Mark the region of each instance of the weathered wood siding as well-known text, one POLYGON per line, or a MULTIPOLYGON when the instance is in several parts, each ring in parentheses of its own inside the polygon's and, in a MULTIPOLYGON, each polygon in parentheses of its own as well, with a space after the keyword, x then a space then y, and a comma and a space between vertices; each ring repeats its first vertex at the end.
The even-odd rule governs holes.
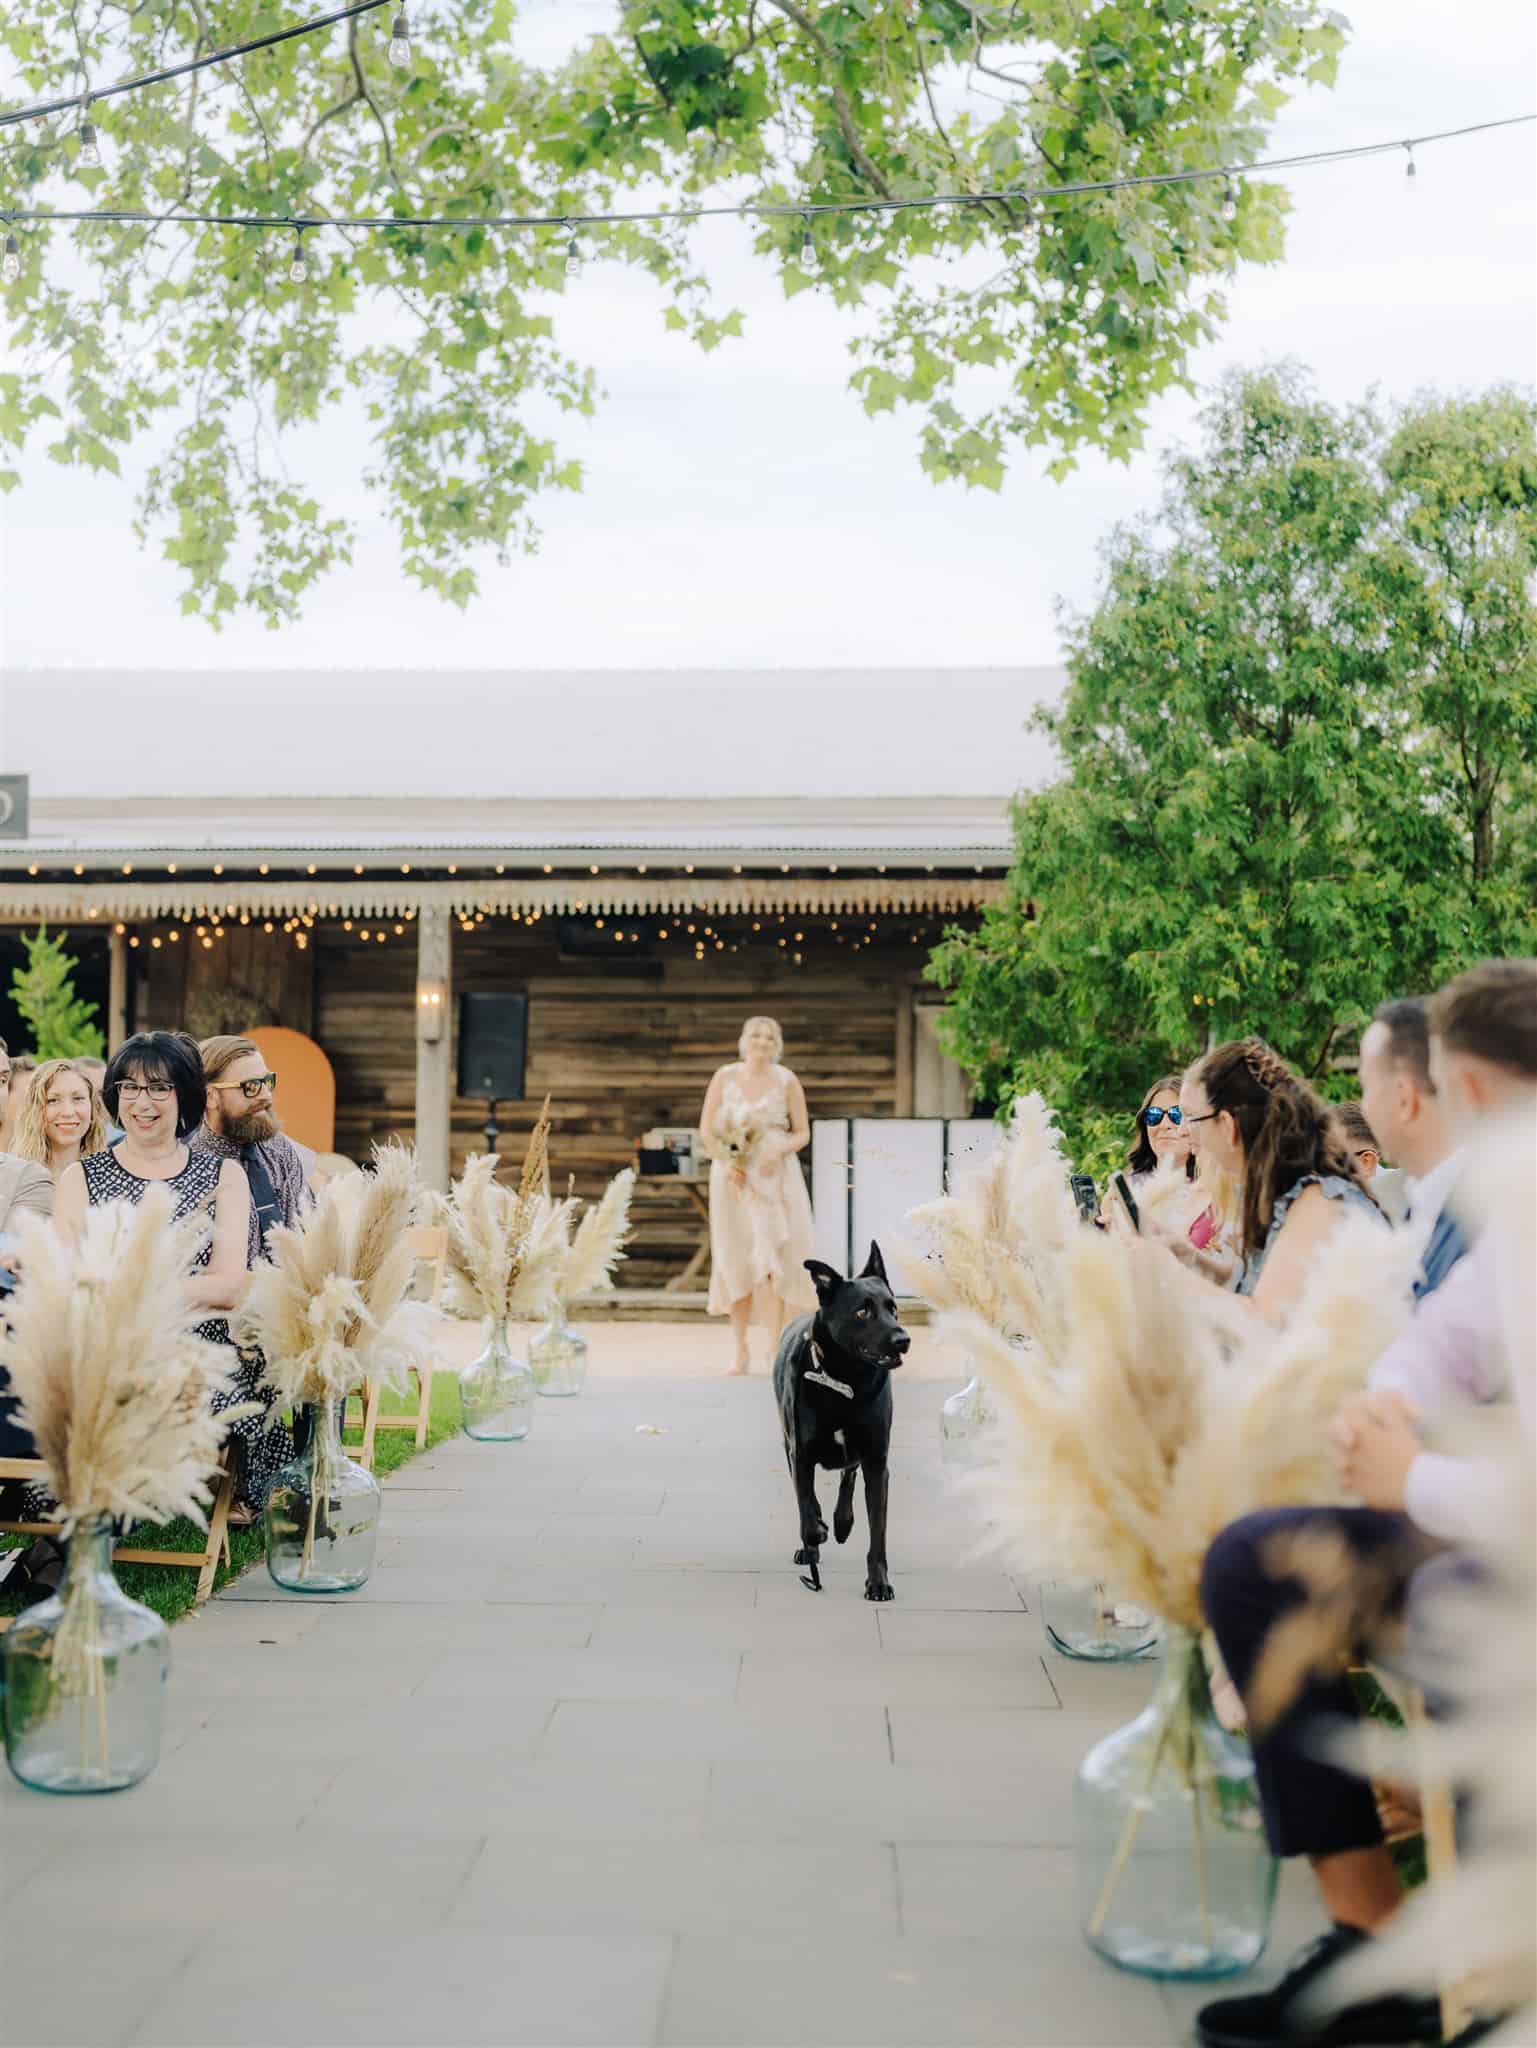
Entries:
MULTIPOLYGON (((546 1093, 552 1098, 551 1165, 557 1187, 574 1174, 578 1192, 589 1195, 632 1158, 635 1141, 651 1126, 694 1123, 714 1069, 732 1057, 743 1020, 760 1011, 778 1017, 786 1037, 786 1059, 802 1079, 812 1116, 891 1115, 895 1110, 899 1011, 908 1001, 919 951, 908 943, 858 952, 807 936, 800 967, 764 953, 695 958, 681 949, 637 971, 595 960, 561 960, 555 931, 501 925, 455 935, 454 991, 526 991, 530 1002, 526 1102, 499 1105, 500 1150, 516 1155, 546 1093)), ((375 1139, 410 1132, 414 1092, 414 941, 360 947, 350 935, 318 934, 315 1034, 337 1067, 339 1150, 360 1157, 375 1139)), ((658 1286, 679 1269, 698 1240, 699 1223, 680 1190, 651 1189, 636 1204, 637 1229, 623 1277, 630 1286, 658 1286)), ((483 1143, 484 1103, 460 1099, 454 1104, 453 1169, 483 1143)))
MULTIPOLYGON (((498 1106, 502 1152, 517 1157, 546 1092, 552 1099, 551 1171, 559 1189, 574 1175, 578 1192, 589 1196, 632 1157, 637 1138, 652 1125, 692 1125, 715 1067, 733 1057, 742 1022, 753 1013, 773 1014, 784 1028, 787 1061, 802 1079, 812 1116, 889 1116, 907 1108, 898 1091, 898 1053, 911 1057, 909 1005, 925 952, 904 936, 852 952, 824 931, 806 930, 799 967, 775 946, 695 960, 686 940, 670 940, 649 962, 562 958, 554 920, 532 928, 503 921, 454 935, 454 991, 526 991, 529 1001, 527 1100, 498 1106)), ((133 953, 137 1026, 179 1025, 199 988, 232 985, 258 990, 280 1011, 276 1021, 311 1032, 333 1061, 337 1086, 336 1149, 360 1160, 375 1140, 412 1135, 414 1117, 416 940, 413 928, 378 945, 330 923, 318 923, 303 954, 284 938, 235 928, 210 952, 194 940, 133 953)), ((637 1230, 623 1278, 629 1286, 658 1287, 679 1270, 698 1241, 699 1221, 680 1190, 652 1185, 637 1204, 637 1230)), ((483 1142, 484 1102, 455 1100, 452 1169, 483 1142)))

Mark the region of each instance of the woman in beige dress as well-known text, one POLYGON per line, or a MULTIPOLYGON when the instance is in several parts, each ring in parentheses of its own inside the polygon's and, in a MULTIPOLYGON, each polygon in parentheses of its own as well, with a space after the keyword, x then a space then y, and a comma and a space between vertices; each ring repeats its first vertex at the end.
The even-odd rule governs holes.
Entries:
POLYGON ((733 1373, 749 1371, 749 1329, 754 1320, 767 1324, 774 1336, 793 1315, 815 1306, 815 1296, 802 1262, 813 1254, 812 1211, 798 1157, 810 1138, 804 1091, 793 1073, 779 1063, 784 1045, 780 1028, 772 1018, 754 1017, 743 1027, 739 1061, 720 1068, 711 1080, 699 1124, 707 1144, 716 1139, 723 1112, 749 1110, 765 1131, 743 1166, 713 1161, 710 1175, 711 1271, 708 1312, 729 1315, 734 1339, 733 1373))

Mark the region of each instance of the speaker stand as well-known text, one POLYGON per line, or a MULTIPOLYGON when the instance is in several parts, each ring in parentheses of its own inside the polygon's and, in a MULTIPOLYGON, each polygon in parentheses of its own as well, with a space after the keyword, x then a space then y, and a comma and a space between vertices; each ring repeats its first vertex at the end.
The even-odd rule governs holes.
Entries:
POLYGON ((487 1150, 494 1157, 497 1152, 497 1143, 499 1135, 499 1127, 495 1119, 496 1104, 495 1100, 488 1100, 487 1108, 488 1112, 484 1130, 487 1150))

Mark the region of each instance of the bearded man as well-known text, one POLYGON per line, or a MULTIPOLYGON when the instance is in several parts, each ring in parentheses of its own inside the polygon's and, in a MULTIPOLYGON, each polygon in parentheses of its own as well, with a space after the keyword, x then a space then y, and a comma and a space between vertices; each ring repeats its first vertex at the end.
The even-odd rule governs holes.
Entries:
POLYGON ((248 1265, 263 1257, 268 1232, 278 1224, 295 1225, 314 1201, 308 1178, 312 1157, 285 1135, 272 1105, 277 1079, 252 1041, 238 1036, 216 1036, 203 1041, 199 1048, 207 1090, 205 1121, 188 1142, 193 1149, 212 1151, 239 1162, 248 1179, 252 1199, 248 1265))

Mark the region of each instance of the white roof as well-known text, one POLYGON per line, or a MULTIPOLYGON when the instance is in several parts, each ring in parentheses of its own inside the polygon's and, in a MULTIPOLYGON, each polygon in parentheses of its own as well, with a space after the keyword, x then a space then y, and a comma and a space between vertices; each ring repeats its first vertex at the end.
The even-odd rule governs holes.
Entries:
POLYGON ((555 800, 321 799, 244 797, 215 803, 203 798, 35 799, 27 840, 0 841, 0 868, 121 865, 210 867, 215 861, 234 872, 313 862, 322 872, 364 867, 443 867, 457 856, 468 865, 504 864, 515 871, 581 865, 741 865, 767 869, 781 863, 889 865, 910 869, 995 868, 1009 858, 1007 806, 1001 799, 957 798, 555 800))
POLYGON ((1024 728, 1033 706, 1060 693, 1060 671, 1025 667, 890 670, 244 671, 204 674, 119 669, 9 670, 0 677, 0 767, 29 774, 42 826, 44 799, 124 799, 128 794, 201 799, 212 813, 278 791, 319 804, 371 798, 397 805, 437 798, 444 831, 455 831, 447 806, 478 798, 496 804, 632 805, 662 831, 677 803, 878 799, 920 809, 935 799, 1003 799, 1050 769, 1044 743, 1024 728))

